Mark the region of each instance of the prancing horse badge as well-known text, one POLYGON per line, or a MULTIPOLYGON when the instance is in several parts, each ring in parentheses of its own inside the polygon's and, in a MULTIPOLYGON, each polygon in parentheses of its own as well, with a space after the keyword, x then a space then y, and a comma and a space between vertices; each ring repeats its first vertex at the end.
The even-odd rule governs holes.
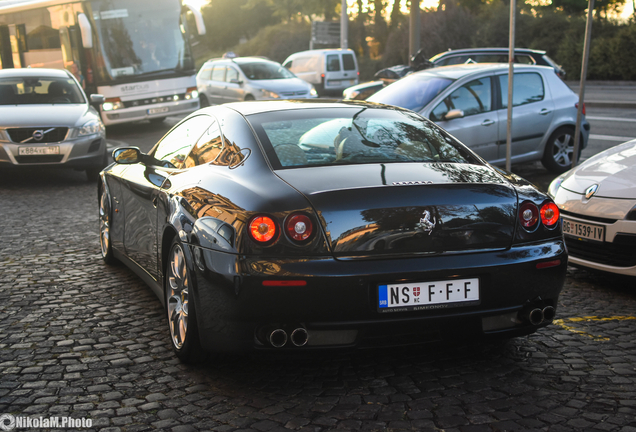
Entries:
POLYGON ((417 225, 419 227, 425 232, 427 232, 430 236, 436 224, 436 220, 434 216, 433 215, 433 220, 431 223, 431 215, 429 211, 425 210, 423 213, 423 217, 422 217, 417 225))

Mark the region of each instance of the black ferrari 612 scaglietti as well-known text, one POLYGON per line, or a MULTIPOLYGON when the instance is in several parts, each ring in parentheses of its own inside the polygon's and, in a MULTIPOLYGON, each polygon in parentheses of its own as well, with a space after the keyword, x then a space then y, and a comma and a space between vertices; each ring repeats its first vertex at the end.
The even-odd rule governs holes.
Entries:
POLYGON ((408 110, 364 102, 294 101, 238 102, 202 109, 182 120, 146 154, 131 146, 113 151, 115 162, 101 173, 99 200, 101 249, 105 262, 122 261, 147 282, 166 307, 172 344, 181 361, 194 361, 205 351, 232 351, 250 349, 304 349, 384 346, 493 335, 512 337, 531 333, 552 322, 568 264, 557 207, 549 197, 521 178, 492 167, 435 124, 408 110))

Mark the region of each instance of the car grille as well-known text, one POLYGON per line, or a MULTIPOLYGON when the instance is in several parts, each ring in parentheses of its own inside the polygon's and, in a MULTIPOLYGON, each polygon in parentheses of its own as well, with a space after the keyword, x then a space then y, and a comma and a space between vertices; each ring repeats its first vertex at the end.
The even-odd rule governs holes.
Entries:
POLYGON ((613 243, 588 241, 565 236, 565 240, 569 255, 578 258, 597 263, 619 267, 631 267, 636 265, 636 236, 627 234, 617 234, 613 243))
POLYGON ((25 144, 59 142, 64 140, 68 132, 68 127, 31 127, 27 128, 14 128, 6 129, 11 139, 15 143, 21 143, 26 140, 25 144), (34 139, 33 135, 35 131, 43 131, 43 138, 39 140, 34 139))
POLYGON ((63 159, 63 155, 30 155, 26 156, 15 156, 16 161, 21 164, 38 163, 36 164, 45 163, 59 163, 63 159))
POLYGON ((281 95, 287 97, 300 96, 304 96, 308 94, 308 91, 304 90, 303 91, 299 91, 283 92, 280 93, 281 95))

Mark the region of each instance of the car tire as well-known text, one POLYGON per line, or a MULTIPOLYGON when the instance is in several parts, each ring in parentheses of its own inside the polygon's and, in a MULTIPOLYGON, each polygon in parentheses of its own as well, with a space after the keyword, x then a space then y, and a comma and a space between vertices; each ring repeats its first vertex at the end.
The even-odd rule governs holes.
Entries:
POLYGON ((115 265, 118 261, 114 256, 112 248, 112 243, 110 238, 111 218, 111 206, 107 191, 102 186, 99 203, 99 216, 100 226, 99 230, 100 234, 100 246, 102 258, 107 265, 115 265))
POLYGON ((254 101, 255 99, 255 97, 253 95, 249 94, 247 95, 246 95, 244 100, 247 101, 254 101))
POLYGON ((194 299, 192 295, 192 281, 183 244, 175 237, 170 247, 164 281, 165 287, 166 309, 172 347, 180 361, 188 364, 197 363, 205 359, 205 353, 200 344, 194 299))
POLYGON ((201 94, 199 95, 200 103, 200 108, 210 107, 210 104, 206 96, 207 95, 201 94))
MULTIPOLYGON (((558 174, 568 171, 572 166, 572 160, 574 140, 574 129, 566 126, 556 129, 552 134, 548 140, 545 147, 542 163, 546 169, 553 173, 558 174)), ((582 150, 579 146, 579 157, 582 150)))

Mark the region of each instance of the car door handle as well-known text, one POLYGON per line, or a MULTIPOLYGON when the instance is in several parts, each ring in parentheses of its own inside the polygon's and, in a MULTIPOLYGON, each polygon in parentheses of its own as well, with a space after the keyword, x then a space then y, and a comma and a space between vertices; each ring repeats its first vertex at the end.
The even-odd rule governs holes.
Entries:
POLYGON ((551 113, 553 111, 548 109, 544 108, 540 110, 539 114, 542 115, 547 115, 551 113))
POLYGON ((489 126, 495 123, 495 121, 487 119, 488 120, 484 120, 481 124, 483 126, 489 126))

